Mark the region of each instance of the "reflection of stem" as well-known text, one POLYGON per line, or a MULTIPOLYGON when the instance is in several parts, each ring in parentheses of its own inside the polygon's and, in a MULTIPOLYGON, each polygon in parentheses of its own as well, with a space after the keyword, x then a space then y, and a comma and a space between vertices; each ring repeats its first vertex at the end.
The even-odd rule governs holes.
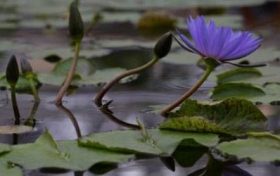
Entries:
POLYGON ((56 106, 61 110, 68 116, 72 123, 74 127, 78 138, 81 138, 82 137, 79 125, 75 117, 71 111, 61 104, 56 106))
POLYGON ((85 172, 83 171, 75 171, 74 174, 74 176, 83 176, 85 172))
POLYGON ((73 77, 75 73, 75 72, 78 62, 79 55, 81 42, 79 41, 75 43, 75 52, 74 56, 70 70, 69 70, 66 78, 62 85, 62 86, 59 91, 56 97, 55 101, 57 105, 63 104, 62 103, 62 99, 67 90, 71 83, 73 77))
POLYGON ((30 86, 32 91, 33 97, 34 95, 34 100, 35 102, 39 102, 40 100, 40 96, 39 98, 38 92, 35 85, 34 84, 33 80, 32 79, 28 79, 29 81, 30 86))
POLYGON ((15 125, 19 125, 20 123, 20 115, 17 103, 16 97, 16 93, 15 86, 11 86, 11 97, 14 114, 15 120, 15 125))
MULTIPOLYGON (((19 138, 18 134, 14 133, 12 135, 12 141, 13 139, 12 144, 14 145, 18 144, 18 136, 19 138)), ((16 119, 14 124, 17 125, 19 125, 20 122, 16 122, 18 121, 16 119)))
POLYGON ((39 101, 35 101, 32 108, 29 116, 25 122, 24 124, 29 126, 34 127, 36 123, 36 119, 34 118, 37 111, 40 103, 39 101))
POLYGON ((95 103, 104 114, 113 121, 119 124, 127 127, 130 128, 140 129, 141 128, 137 125, 131 124, 120 120, 116 117, 114 116, 112 111, 109 108, 110 103, 112 103, 112 101, 110 101, 105 104, 102 103, 103 98, 108 91, 116 84, 122 79, 128 76, 136 74, 150 67, 155 64, 158 60, 155 56, 154 58, 147 63, 141 66, 127 71, 119 75, 105 85, 101 90, 96 96, 94 102, 95 100, 95 103))
POLYGON ((178 99, 163 109, 160 113, 162 116, 167 117, 169 112, 171 112, 171 111, 182 103, 194 93, 204 82, 208 77, 212 71, 216 68, 210 65, 206 64, 207 65, 207 69, 206 70, 199 80, 195 83, 191 89, 190 89, 185 93, 178 99))

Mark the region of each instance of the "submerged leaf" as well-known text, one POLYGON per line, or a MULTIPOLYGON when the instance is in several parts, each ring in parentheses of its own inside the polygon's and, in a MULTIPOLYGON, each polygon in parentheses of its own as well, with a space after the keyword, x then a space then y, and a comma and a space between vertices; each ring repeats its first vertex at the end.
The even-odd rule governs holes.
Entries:
POLYGON ((194 100, 187 100, 184 102, 179 110, 172 114, 171 114, 169 119, 161 124, 161 128, 185 131, 210 132, 218 133, 237 134, 252 131, 264 130, 264 123, 266 119, 265 117, 259 109, 249 101, 242 99, 230 98, 220 102, 210 103, 201 103, 194 100))

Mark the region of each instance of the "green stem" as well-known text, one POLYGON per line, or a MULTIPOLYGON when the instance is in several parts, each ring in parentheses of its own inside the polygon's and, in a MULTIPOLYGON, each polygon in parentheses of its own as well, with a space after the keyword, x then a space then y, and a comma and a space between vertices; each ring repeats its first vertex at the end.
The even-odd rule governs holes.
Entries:
POLYGON ((16 90, 15 86, 11 86, 11 97, 14 114, 15 120, 15 125, 19 125, 20 123, 20 115, 17 103, 16 96, 16 90))
POLYGON ((116 84, 122 79, 126 77, 131 75, 136 74, 150 67, 156 63, 159 59, 158 58, 154 56, 152 60, 151 60, 147 63, 141 66, 127 71, 119 75, 105 85, 101 90, 96 96, 94 102, 95 100, 95 104, 99 107, 100 111, 104 114, 110 119, 116 123, 129 128, 136 129, 140 129, 140 126, 138 125, 128 123, 121 120, 115 116, 114 116, 112 111, 108 107, 112 101, 109 102, 105 104, 102 103, 103 98, 108 91, 116 84))
POLYGON ((39 106, 40 102, 41 101, 35 101, 32 108, 29 116, 24 123, 25 125, 33 127, 36 125, 36 121, 35 116, 39 106))
POLYGON ((31 89, 32 93, 34 97, 34 101, 37 102, 41 101, 40 100, 40 96, 39 98, 38 92, 36 88, 32 79, 30 79, 32 78, 28 79, 31 89))
POLYGON ((59 91, 56 97, 55 102, 57 105, 61 105, 62 103, 62 99, 71 83, 73 76, 74 76, 78 61, 80 49, 81 41, 77 41, 75 44, 75 52, 71 67, 63 84, 62 85, 62 86, 59 91))
POLYGON ((130 75, 136 74, 146 69, 155 64, 158 60, 155 56, 154 58, 147 63, 141 66, 127 71, 119 75, 105 85, 101 90, 96 96, 94 101, 97 106, 100 107, 102 106, 102 102, 103 98, 108 91, 117 83, 122 79, 130 75))
POLYGON ((195 83, 191 89, 190 89, 185 93, 178 99, 166 107, 162 110, 161 110, 160 114, 165 117, 167 117, 170 112, 182 103, 194 93, 198 90, 198 89, 204 82, 208 77, 210 74, 215 68, 215 66, 209 64, 205 64, 207 65, 207 68, 204 73, 199 80, 195 83))

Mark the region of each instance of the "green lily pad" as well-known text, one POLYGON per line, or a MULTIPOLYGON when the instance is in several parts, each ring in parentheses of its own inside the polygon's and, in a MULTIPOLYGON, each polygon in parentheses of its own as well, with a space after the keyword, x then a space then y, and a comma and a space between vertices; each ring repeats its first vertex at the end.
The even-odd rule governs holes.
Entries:
POLYGON ((235 97, 244 98, 250 98, 261 97, 266 95, 265 91, 258 87, 251 84, 243 83, 226 83, 218 85, 212 90, 211 94, 212 92, 211 98, 214 100, 223 100, 227 98, 235 97))
POLYGON ((253 79, 258 78, 262 76, 262 74, 258 69, 252 68, 236 68, 231 70, 230 70, 217 75, 217 80, 218 84, 222 84, 230 82, 234 82, 236 81, 238 82, 250 79, 253 79))
POLYGON ((127 161, 128 159, 133 157, 133 155, 129 155, 123 154, 102 150, 80 147, 76 141, 65 141, 55 142, 51 135, 47 131, 38 139, 33 143, 13 146, 11 152, 8 153, 0 157, 0 163, 5 163, 5 161, 11 163, 15 165, 19 165, 26 169, 53 168, 57 168, 68 169, 72 170, 83 171, 88 169, 95 164, 101 162, 108 162, 115 163, 127 161))
MULTIPOLYGON (((79 75, 83 76, 87 76, 93 73, 94 73, 95 69, 94 67, 88 59, 80 58, 79 57, 78 62, 76 69, 76 72, 80 74, 79 75)), ((60 76, 66 76, 72 64, 72 59, 66 59, 56 64, 53 70, 52 69, 52 74, 54 74, 60 76)))
POLYGON ((265 162, 280 161, 280 137, 279 135, 275 135, 268 133, 255 133, 254 135, 250 135, 249 138, 245 139, 240 139, 233 141, 228 142, 224 142, 218 145, 217 148, 222 151, 223 154, 236 156, 240 159, 249 158, 255 161, 263 161, 265 162))
POLYGON ((280 99, 279 84, 280 86, 279 71, 279 67, 270 65, 256 69, 254 68, 237 68, 224 72, 220 73, 216 75, 217 79, 217 86, 214 87, 211 93, 211 98, 215 100, 221 100, 225 99, 229 97, 240 97, 248 99, 254 102, 260 103, 277 105, 280 99))
POLYGON ((270 84, 265 85, 264 84, 263 89, 266 95, 265 96, 257 97, 251 99, 252 101, 262 103, 274 105, 280 105, 280 83, 272 83, 270 84))
POLYGON ((147 131, 149 138, 142 137, 141 131, 130 130, 122 131, 117 131, 109 132, 94 134, 81 140, 80 143, 82 146, 98 148, 110 150, 125 153, 141 153, 157 155, 171 155, 183 141, 184 146, 204 146, 208 147, 213 146, 219 141, 217 135, 211 134, 187 133, 165 130, 152 129, 147 131))
POLYGON ((219 133, 223 133, 232 135, 236 135, 244 133, 251 131, 255 131, 264 130, 265 123, 266 119, 260 110, 251 102, 247 100, 243 99, 234 98, 230 98, 223 101, 210 103, 203 103, 193 100, 187 100, 181 105, 180 109, 170 115, 170 117, 166 121, 162 123, 160 127, 164 129, 169 129, 183 131, 193 131, 202 132, 219 133))
MULTIPOLYGON (((117 68, 109 68, 107 69, 97 70, 92 74, 84 76, 82 76, 76 75, 73 80, 71 84, 74 85, 78 86, 83 85, 97 85, 103 83, 105 83, 109 81, 114 77, 119 74, 125 71, 125 69, 117 68)), ((56 85, 58 86, 62 84, 65 79, 65 75, 60 75, 49 73, 39 73, 38 75, 38 79, 44 84, 56 85)))

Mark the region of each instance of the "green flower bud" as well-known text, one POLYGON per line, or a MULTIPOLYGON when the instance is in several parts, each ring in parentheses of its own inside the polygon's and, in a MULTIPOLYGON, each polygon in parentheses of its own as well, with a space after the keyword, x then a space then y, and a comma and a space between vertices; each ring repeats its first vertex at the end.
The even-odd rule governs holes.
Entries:
POLYGON ((6 71, 6 77, 7 81, 11 86, 15 86, 18 80, 19 76, 19 70, 16 57, 13 55, 10 59, 7 66, 6 71))
POLYGON ((78 42, 82 40, 84 33, 84 27, 82 18, 78 8, 78 4, 77 1, 73 1, 70 6, 69 26, 69 30, 71 38, 75 41, 78 42))
POLYGON ((168 32, 166 33, 160 37, 160 38, 154 47, 154 53, 157 58, 160 59, 166 56, 169 52, 171 48, 172 42, 172 36, 171 32, 168 32))

